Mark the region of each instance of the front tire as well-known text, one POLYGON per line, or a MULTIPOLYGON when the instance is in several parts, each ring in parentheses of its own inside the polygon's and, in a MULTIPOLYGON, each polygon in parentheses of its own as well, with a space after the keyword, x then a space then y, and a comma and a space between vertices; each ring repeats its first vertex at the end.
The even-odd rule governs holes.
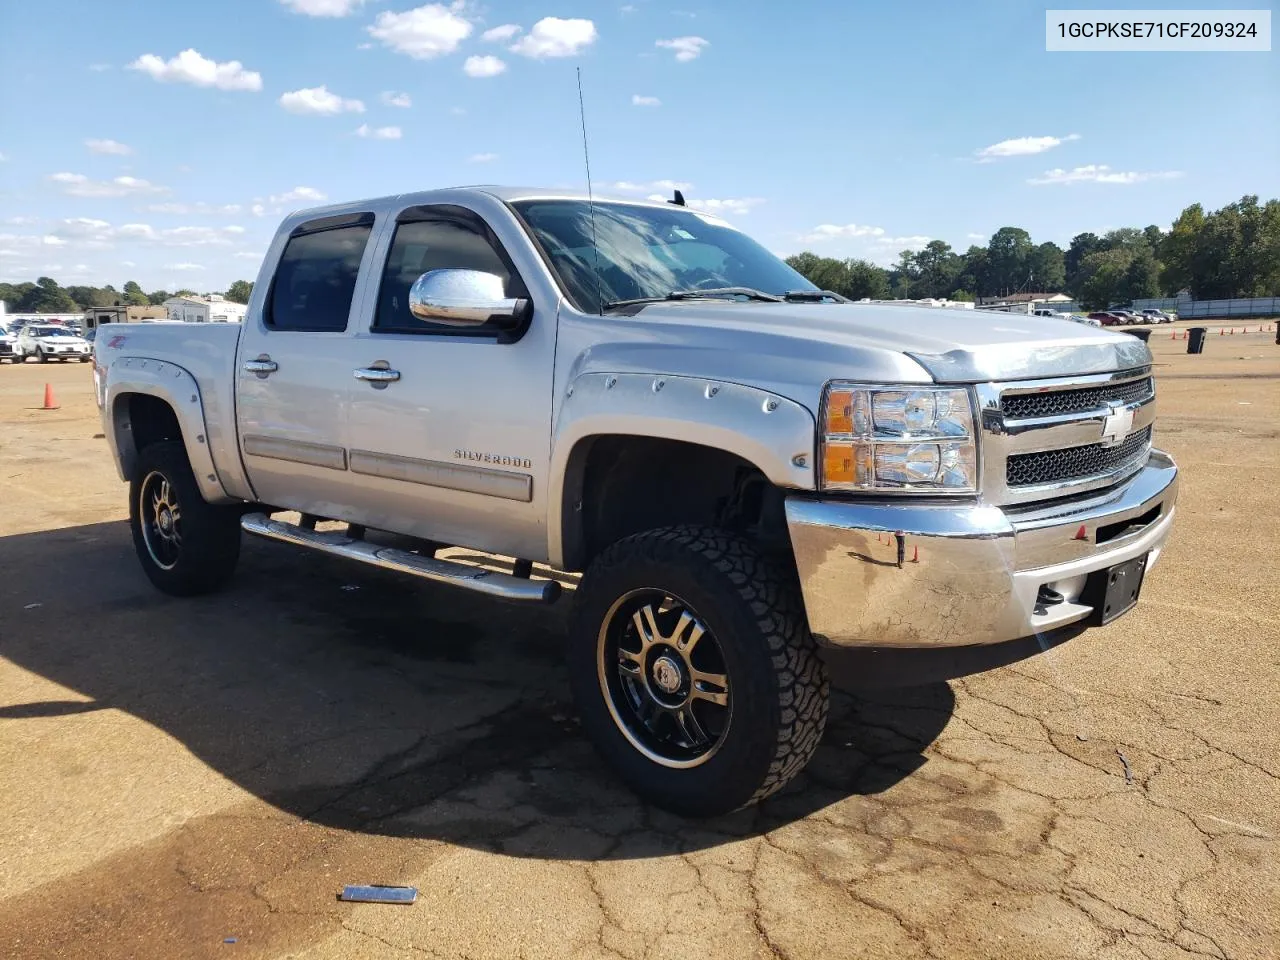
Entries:
POLYGON ((45 353, 42 349, 37 349, 37 358, 39 363, 47 363, 49 359, 45 353))
POLYGON ((240 511, 234 507, 211 505, 202 498, 182 442, 167 441, 146 446, 139 454, 134 478, 130 485, 130 522, 135 550, 147 576, 160 591, 176 596, 191 596, 215 591, 231 577, 237 564, 240 546, 240 511))
POLYGON ((598 750, 630 787, 646 801, 684 816, 716 816, 760 800, 780 789, 806 766, 821 739, 828 708, 829 683, 807 624, 794 577, 774 566, 747 540, 722 530, 674 526, 636 535, 612 545, 590 566, 577 593, 570 634, 569 673, 583 724, 598 750))

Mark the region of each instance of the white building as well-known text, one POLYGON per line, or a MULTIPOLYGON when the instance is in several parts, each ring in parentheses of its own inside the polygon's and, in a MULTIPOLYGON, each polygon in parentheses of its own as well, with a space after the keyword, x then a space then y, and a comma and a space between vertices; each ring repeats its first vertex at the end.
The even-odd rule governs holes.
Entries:
POLYGON ((172 297, 163 303, 170 320, 186 322, 242 322, 247 311, 246 305, 233 302, 216 293, 207 297, 189 296, 172 297))

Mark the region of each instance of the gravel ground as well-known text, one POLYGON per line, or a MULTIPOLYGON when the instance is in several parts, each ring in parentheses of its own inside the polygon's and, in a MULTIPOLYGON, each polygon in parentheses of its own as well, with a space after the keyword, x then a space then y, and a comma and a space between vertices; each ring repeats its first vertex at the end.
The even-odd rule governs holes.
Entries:
POLYGON ((1280 616, 1275 609, 1280 518, 1280 350, 1270 333, 1223 335, 1215 325, 1205 355, 1190 357, 1164 326, 1152 329, 1162 411, 1156 438, 1183 467, 1176 533, 1133 614, 1029 661, 945 684, 838 697, 819 756, 794 788, 758 808, 711 822, 686 822, 638 804, 597 761, 577 728, 559 655, 563 611, 516 611, 454 592, 260 542, 247 543, 237 581, 220 596, 179 602, 153 592, 136 565, 125 522, 125 491, 113 472, 92 401, 89 365, 0 367, 0 808, 0 956, 11 958, 351 957, 586 958, 1096 957, 1111 960, 1280 957, 1280 616), (345 905, 334 894, 347 882, 409 883, 421 890, 413 907, 345 905), (63 407, 38 410, 46 381, 63 407))

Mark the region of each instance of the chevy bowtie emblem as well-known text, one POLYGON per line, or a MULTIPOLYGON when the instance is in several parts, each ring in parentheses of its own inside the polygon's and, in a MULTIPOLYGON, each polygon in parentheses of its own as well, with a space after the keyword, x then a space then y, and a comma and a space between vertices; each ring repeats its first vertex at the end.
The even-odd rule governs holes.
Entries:
POLYGON ((1134 417, 1133 410, 1114 402, 1109 405, 1111 412, 1104 418, 1101 440, 1103 446, 1113 446, 1122 442, 1131 432, 1134 417))

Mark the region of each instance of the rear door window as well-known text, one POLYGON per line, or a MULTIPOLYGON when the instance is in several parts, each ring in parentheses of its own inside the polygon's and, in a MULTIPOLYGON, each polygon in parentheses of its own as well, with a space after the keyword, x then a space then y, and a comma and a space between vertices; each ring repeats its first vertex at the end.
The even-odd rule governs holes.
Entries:
POLYGON ((275 273, 266 318, 267 327, 277 330, 328 332, 343 332, 347 327, 361 262, 371 233, 374 217, 370 214, 340 218, 338 225, 329 225, 330 221, 321 221, 319 228, 311 229, 305 224, 294 232, 287 244, 275 273))

